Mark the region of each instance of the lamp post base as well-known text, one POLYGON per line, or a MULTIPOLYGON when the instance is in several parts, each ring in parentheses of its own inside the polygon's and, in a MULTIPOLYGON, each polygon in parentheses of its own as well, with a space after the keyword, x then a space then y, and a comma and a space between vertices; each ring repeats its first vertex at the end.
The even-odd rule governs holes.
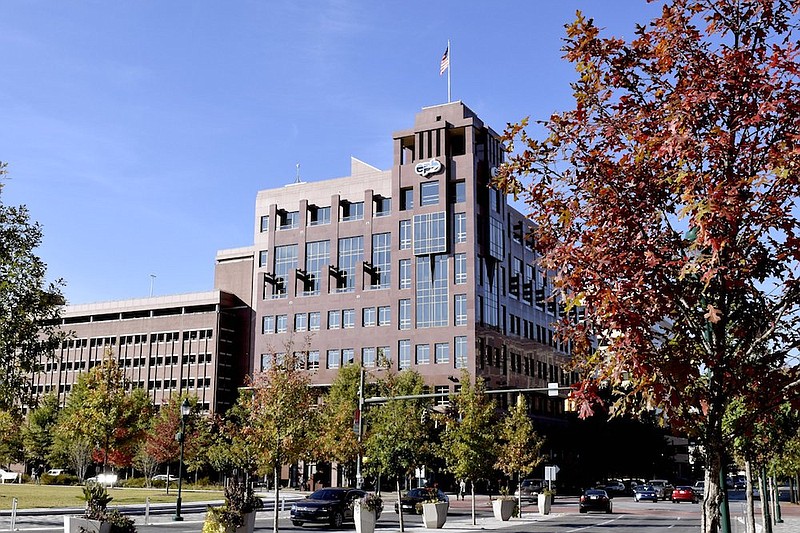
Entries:
MULTIPOLYGON (((182 516, 181 515, 181 496, 179 495, 176 500, 176 513, 172 518, 173 521, 182 521, 184 520, 182 516)), ((180 495, 180 490, 179 493, 180 495)))

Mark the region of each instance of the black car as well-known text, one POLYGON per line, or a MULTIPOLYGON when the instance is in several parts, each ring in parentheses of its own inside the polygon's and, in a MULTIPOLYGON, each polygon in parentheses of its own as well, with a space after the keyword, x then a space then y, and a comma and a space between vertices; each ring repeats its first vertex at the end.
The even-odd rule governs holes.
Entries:
POLYGON ((589 489, 584 491, 580 498, 579 507, 579 513, 585 513, 588 511, 601 511, 608 514, 612 513, 612 504, 611 499, 606 491, 602 489, 589 489))
MULTIPOLYGON (((421 514, 421 509, 416 505, 434 498, 441 502, 449 502, 449 497, 439 489, 429 488, 416 488, 408 491, 405 495, 401 497, 401 502, 403 513, 412 513, 421 514)), ((395 501, 394 508, 396 514, 398 511, 398 505, 395 501)))
MULTIPOLYGON (((304 499, 292 504, 290 514, 293 525, 302 526, 305 522, 324 523, 336 528, 342 527, 343 522, 353 522, 353 509, 355 501, 365 495, 365 491, 357 489, 332 487, 318 490, 309 495, 304 499)), ((375 516, 380 517, 380 508, 375 516)))

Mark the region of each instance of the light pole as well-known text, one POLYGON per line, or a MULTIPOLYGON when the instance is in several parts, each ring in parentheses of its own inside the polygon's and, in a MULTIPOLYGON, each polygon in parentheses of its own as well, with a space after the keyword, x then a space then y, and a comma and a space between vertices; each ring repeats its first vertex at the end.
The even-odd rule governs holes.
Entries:
POLYGON ((358 412, 357 429, 358 451, 356 467, 356 485, 358 489, 363 489, 362 462, 362 449, 363 427, 364 388, 365 370, 362 364, 360 370, 358 396, 358 412))
MULTIPOLYGON (((176 503, 176 513, 172 520, 177 521, 182 521, 181 510, 182 473, 183 469, 185 430, 185 421, 190 412, 191 407, 187 398, 184 398, 180 408, 181 414, 181 424, 180 431, 174 436, 180 445, 180 455, 178 477, 178 493, 176 503)), ((167 484, 169 484, 169 479, 167 479, 167 484)))

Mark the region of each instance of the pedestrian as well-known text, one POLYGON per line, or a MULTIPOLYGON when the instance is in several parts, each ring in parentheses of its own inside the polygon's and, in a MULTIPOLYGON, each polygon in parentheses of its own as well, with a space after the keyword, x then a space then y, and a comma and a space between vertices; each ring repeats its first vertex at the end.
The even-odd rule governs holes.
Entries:
POLYGON ((464 479, 461 479, 459 483, 459 491, 458 495, 461 500, 464 500, 465 496, 466 484, 464 479))
POLYGON ((34 468, 33 473, 35 484, 39 485, 41 480, 41 476, 44 470, 43 465, 39 464, 34 468))

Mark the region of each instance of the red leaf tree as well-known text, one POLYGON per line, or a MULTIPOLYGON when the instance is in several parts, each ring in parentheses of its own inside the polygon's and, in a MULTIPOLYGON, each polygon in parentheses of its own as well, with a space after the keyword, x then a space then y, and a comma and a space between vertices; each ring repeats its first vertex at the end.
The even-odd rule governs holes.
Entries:
POLYGON ((791 355, 798 345, 798 262, 800 255, 797 212, 800 124, 796 30, 797 0, 672 0, 649 25, 638 27, 633 41, 602 37, 595 23, 581 15, 567 29, 564 57, 575 65, 579 77, 572 85, 576 107, 539 123, 546 133, 540 141, 527 132, 528 120, 509 126, 505 139, 512 153, 496 184, 528 204, 543 268, 557 274, 558 297, 568 305, 586 306, 585 321, 561 320, 559 332, 574 341, 576 365, 586 379, 576 392, 583 414, 589 413, 603 390, 612 392, 611 414, 658 409, 667 424, 685 429, 703 445, 707 469, 703 527, 708 533, 719 530, 722 496, 719 477, 730 443, 721 421, 733 398, 760 409, 797 394, 798 372, 791 355))

